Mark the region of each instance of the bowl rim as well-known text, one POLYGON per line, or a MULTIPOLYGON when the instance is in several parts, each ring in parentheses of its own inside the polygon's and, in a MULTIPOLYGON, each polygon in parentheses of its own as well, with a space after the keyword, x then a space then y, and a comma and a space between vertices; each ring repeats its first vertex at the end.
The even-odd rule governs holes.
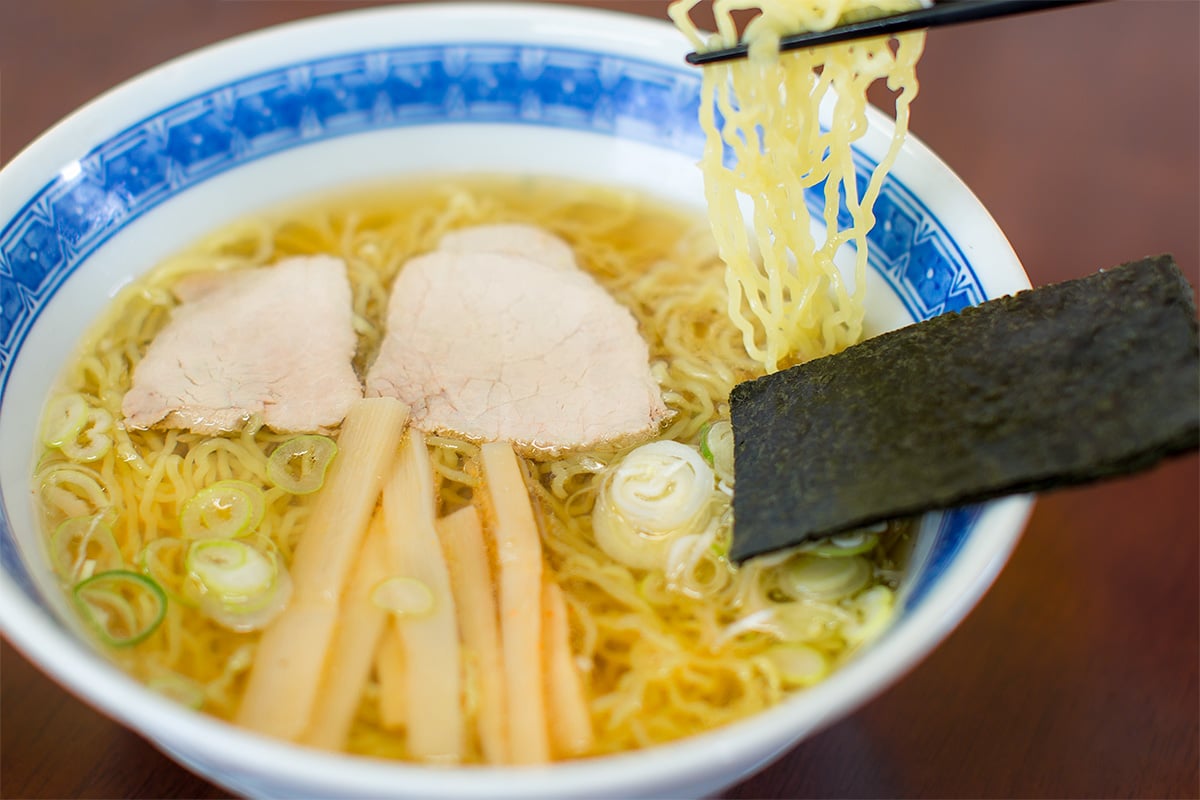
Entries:
MULTIPOLYGON (((1019 496, 988 504, 982 513, 989 530, 974 535, 906 624, 909 636, 884 637, 871 648, 872 658, 850 662, 821 684, 821 695, 799 695, 753 717, 671 743, 642 750, 530 768, 474 766, 447 771, 414 764, 316 751, 255 734, 159 698, 89 648, 43 609, 32 603, 6 572, 0 578, 0 631, 23 655, 77 697, 144 736, 176 758, 189 761, 193 752, 230 770, 228 775, 204 770, 207 779, 246 789, 234 776, 257 774, 260 763, 287 763, 291 781, 368 793, 403 779, 410 791, 434 796, 468 791, 500 798, 566 792, 600 795, 631 789, 665 792, 688 772, 715 775, 753 761, 764 763, 800 738, 848 714, 898 680, 927 655, 954 629, 988 589, 1018 542, 1032 507, 1032 497, 1019 496), (813 706, 810 724, 799 728, 790 717, 806 706, 813 706), (891 665, 880 680, 880 665, 891 665)), ((116 133, 132 119, 167 105, 160 99, 185 97, 174 87, 179 74, 206 73, 199 85, 211 86, 282 63, 299 63, 346 51, 329 30, 375 30, 380 46, 396 43, 385 22, 405 21, 413 27, 484 15, 527 21, 530 14, 540 15, 539 24, 614 31, 604 42, 634 58, 659 62, 667 52, 680 61, 690 47, 669 23, 619 11, 529 2, 448 2, 336 12, 245 33, 171 59, 108 90, 69 114, 19 152, 0 172, 0 221, 41 187, 58 166, 59 150, 71 150, 68 160, 81 155, 69 142, 96 143, 116 133), (275 43, 310 44, 293 51, 274 47, 275 43), (659 54, 645 51, 647 41, 665 48, 659 54), (126 112, 109 116, 109 108, 126 104, 126 112)), ((994 221, 958 176, 911 133, 906 146, 943 167, 943 178, 974 200, 1005 246, 1009 246, 994 221)), ((354 49, 366 50, 373 45, 364 39, 354 49)))

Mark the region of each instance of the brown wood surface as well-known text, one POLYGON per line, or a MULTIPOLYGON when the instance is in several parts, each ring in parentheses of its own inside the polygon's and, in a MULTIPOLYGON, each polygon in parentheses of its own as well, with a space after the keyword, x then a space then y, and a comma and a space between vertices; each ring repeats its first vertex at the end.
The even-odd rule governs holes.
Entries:
MULTIPOLYGON (((1132 478, 1043 496, 1017 553, 983 602, 936 652, 890 690, 726 794, 730 797, 1200 797, 1198 574, 1198 459, 1194 454, 1132 478)), ((928 41, 912 128, 974 189, 1008 235, 1035 285, 1073 277, 1148 254, 1172 251, 1195 287, 1199 279, 1200 5, 1192 0, 1123 0, 933 32, 928 41)), ((165 59, 230 36, 286 21, 368 4, 310 0, 0 0, 0 163, 5 163, 40 132, 92 96, 165 59)), ((0 793, 4 797, 213 797, 223 793, 161 756, 152 746, 68 696, 4 643, 0 681, 0 793)), ((663 18, 665 0, 615 0, 590 3, 663 18)))

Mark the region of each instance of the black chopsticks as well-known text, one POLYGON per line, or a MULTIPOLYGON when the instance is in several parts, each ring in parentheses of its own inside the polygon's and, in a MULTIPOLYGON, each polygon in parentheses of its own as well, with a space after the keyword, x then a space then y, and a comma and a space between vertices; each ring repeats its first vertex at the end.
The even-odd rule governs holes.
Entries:
MULTIPOLYGON (((1091 0, 944 0, 930 7, 904 13, 851 23, 823 31, 809 32, 783 37, 780 41, 780 50, 798 49, 854 39, 889 35, 918 29, 942 26, 1095 1, 1091 0)), ((691 52, 686 57, 686 62, 698 66, 747 56, 748 47, 744 42, 732 47, 705 52, 691 52)))

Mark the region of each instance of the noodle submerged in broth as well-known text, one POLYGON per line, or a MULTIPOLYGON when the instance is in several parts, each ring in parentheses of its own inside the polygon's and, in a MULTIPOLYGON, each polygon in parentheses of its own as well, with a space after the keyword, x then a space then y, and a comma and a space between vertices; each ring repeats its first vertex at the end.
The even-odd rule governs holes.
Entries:
MULTIPOLYGON (((261 494, 262 520, 235 538, 286 567, 302 534, 312 501, 276 486, 269 476, 272 453, 292 436, 269 432, 251 420, 242 431, 222 437, 161 430, 125 430, 117 421, 132 369, 174 305, 170 284, 192 271, 260 267, 294 254, 328 253, 345 259, 352 284, 359 345, 356 365, 365 370, 381 340, 387 287, 407 258, 432 248, 446 231, 492 221, 521 221, 538 225, 570 242, 582 266, 633 313, 649 345, 654 369, 674 416, 656 439, 683 443, 700 460, 702 438, 727 415, 726 399, 733 384, 762 372, 741 348, 739 333, 725 315, 724 266, 715 255, 701 218, 637 194, 548 180, 526 181, 481 178, 473 181, 438 180, 400 190, 367 190, 228 228, 164 264, 123 292, 70 367, 48 408, 82 403, 84 412, 107 421, 75 436, 96 443, 97 458, 79 459, 62 447, 46 446, 35 471, 47 533, 76 520, 92 520, 90 541, 74 557, 55 560, 69 589, 93 574, 122 569, 158 582, 166 596, 164 618, 141 642, 107 648, 119 663, 148 684, 225 719, 235 717, 260 631, 233 632, 188 590, 188 506, 216 485, 261 494)), ((590 755, 667 742, 768 708, 792 689, 818 680, 886 618, 895 581, 897 535, 866 532, 847 546, 829 545, 827 555, 801 554, 755 562, 738 569, 727 562, 728 497, 711 475, 701 500, 705 521, 655 567, 630 567, 604 552, 593 533, 597 498, 633 449, 596 450, 528 464, 547 574, 562 590, 570 622, 571 648, 585 691, 594 740, 590 755)), ((446 516, 477 501, 481 488, 478 444, 432 435, 426 440, 437 485, 439 515, 446 516)), ((378 676, 369 677, 345 748, 353 752, 406 757, 404 730, 389 730, 380 718, 378 676)), ((467 706, 478 674, 465 663, 467 706)), ((476 742, 468 758, 483 757, 476 742)))
MULTIPOLYGON (((735 66, 706 69, 704 88, 728 126, 702 115, 710 140, 704 163, 710 219, 637 193, 546 178, 431 178, 401 187, 366 188, 273 212, 220 230, 125 289, 95 325, 46 404, 34 481, 51 561, 88 627, 115 661, 149 686, 194 708, 308 744, 370 755, 437 762, 524 762, 605 754, 672 741, 752 715, 823 678, 886 626, 910 533, 903 523, 855 532, 735 566, 728 559, 734 477, 727 401, 733 385, 794 362, 837 351, 861 337, 861 295, 871 203, 900 139, 859 196, 848 144, 866 129, 864 87, 878 75, 892 75, 899 90, 897 137, 902 136, 919 38, 807 54, 783 66, 768 55, 780 31, 833 23, 862 6, 878 11, 912 4, 805 3, 821 13, 793 18, 768 2, 745 73, 735 66), (492 223, 530 224, 565 241, 581 268, 634 317, 669 414, 650 442, 614 444, 540 460, 519 459, 488 444, 410 427, 369 527, 355 533, 354 565, 334 604, 368 610, 326 637, 331 653, 318 655, 307 709, 283 728, 262 722, 265 649, 277 657, 277 623, 311 600, 311 566, 296 567, 310 514, 325 514, 323 484, 337 483, 340 460, 355 459, 362 436, 343 429, 300 436, 271 432, 255 414, 227 435, 125 427, 120 417, 134 369, 179 304, 172 290, 184 277, 269 266, 291 256, 328 255, 344 261, 352 299, 356 374, 363 379, 383 347, 390 289, 408 259, 433 251, 448 232, 492 223), (421 497, 425 481, 433 488, 424 544, 413 542, 406 559, 443 549, 423 578, 394 570, 396 514, 387 514, 389 497, 421 497), (439 689, 457 696, 456 729, 430 731, 423 716, 405 705, 421 694, 412 677, 447 671, 411 659, 447 655, 460 669, 439 689), (490 609, 481 627, 460 610, 461 643, 423 655, 415 642, 438 642, 435 619, 454 619, 448 605, 490 609), (830 237, 812 239, 801 191, 825 181, 830 237), (832 260, 845 243, 857 245, 857 290, 849 289, 832 260), (341 700, 321 676, 335 664, 362 684, 341 700), (814 110, 831 88, 840 96, 831 131, 820 130, 814 110), (738 206, 739 193, 752 198, 754 246, 738 206), (538 553, 528 572, 510 572, 515 551, 538 553), (519 743, 519 730, 531 708, 537 736, 519 743), (837 226, 838 191, 843 193, 853 222, 837 226), (514 673, 522 662, 543 678, 533 686, 514 673), (471 557, 471 530, 481 531, 485 555, 471 557), (531 518, 531 538, 514 529, 514 514, 531 518), (516 613, 518 590, 534 603, 532 615, 516 613), (368 649, 357 655, 337 650, 352 639, 368 649), (725 146, 737 154, 733 171, 723 167, 725 146), (759 116, 772 104, 793 117, 759 116)), ((685 0, 671 10, 680 27, 701 46, 685 0)), ((727 3, 715 7, 724 39, 735 36, 727 3)))

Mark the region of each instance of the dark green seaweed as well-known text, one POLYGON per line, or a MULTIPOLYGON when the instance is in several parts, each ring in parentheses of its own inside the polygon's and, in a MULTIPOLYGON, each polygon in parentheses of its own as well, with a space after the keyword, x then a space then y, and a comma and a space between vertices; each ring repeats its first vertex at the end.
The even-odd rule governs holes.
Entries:
POLYGON ((862 342, 839 353, 736 386, 730 397, 735 444, 734 534, 730 556, 736 561, 882 521, 1004 496, 1094 481, 1151 467, 1164 458, 1200 445, 1200 354, 1193 292, 1170 256, 1159 256, 943 315, 862 342))

